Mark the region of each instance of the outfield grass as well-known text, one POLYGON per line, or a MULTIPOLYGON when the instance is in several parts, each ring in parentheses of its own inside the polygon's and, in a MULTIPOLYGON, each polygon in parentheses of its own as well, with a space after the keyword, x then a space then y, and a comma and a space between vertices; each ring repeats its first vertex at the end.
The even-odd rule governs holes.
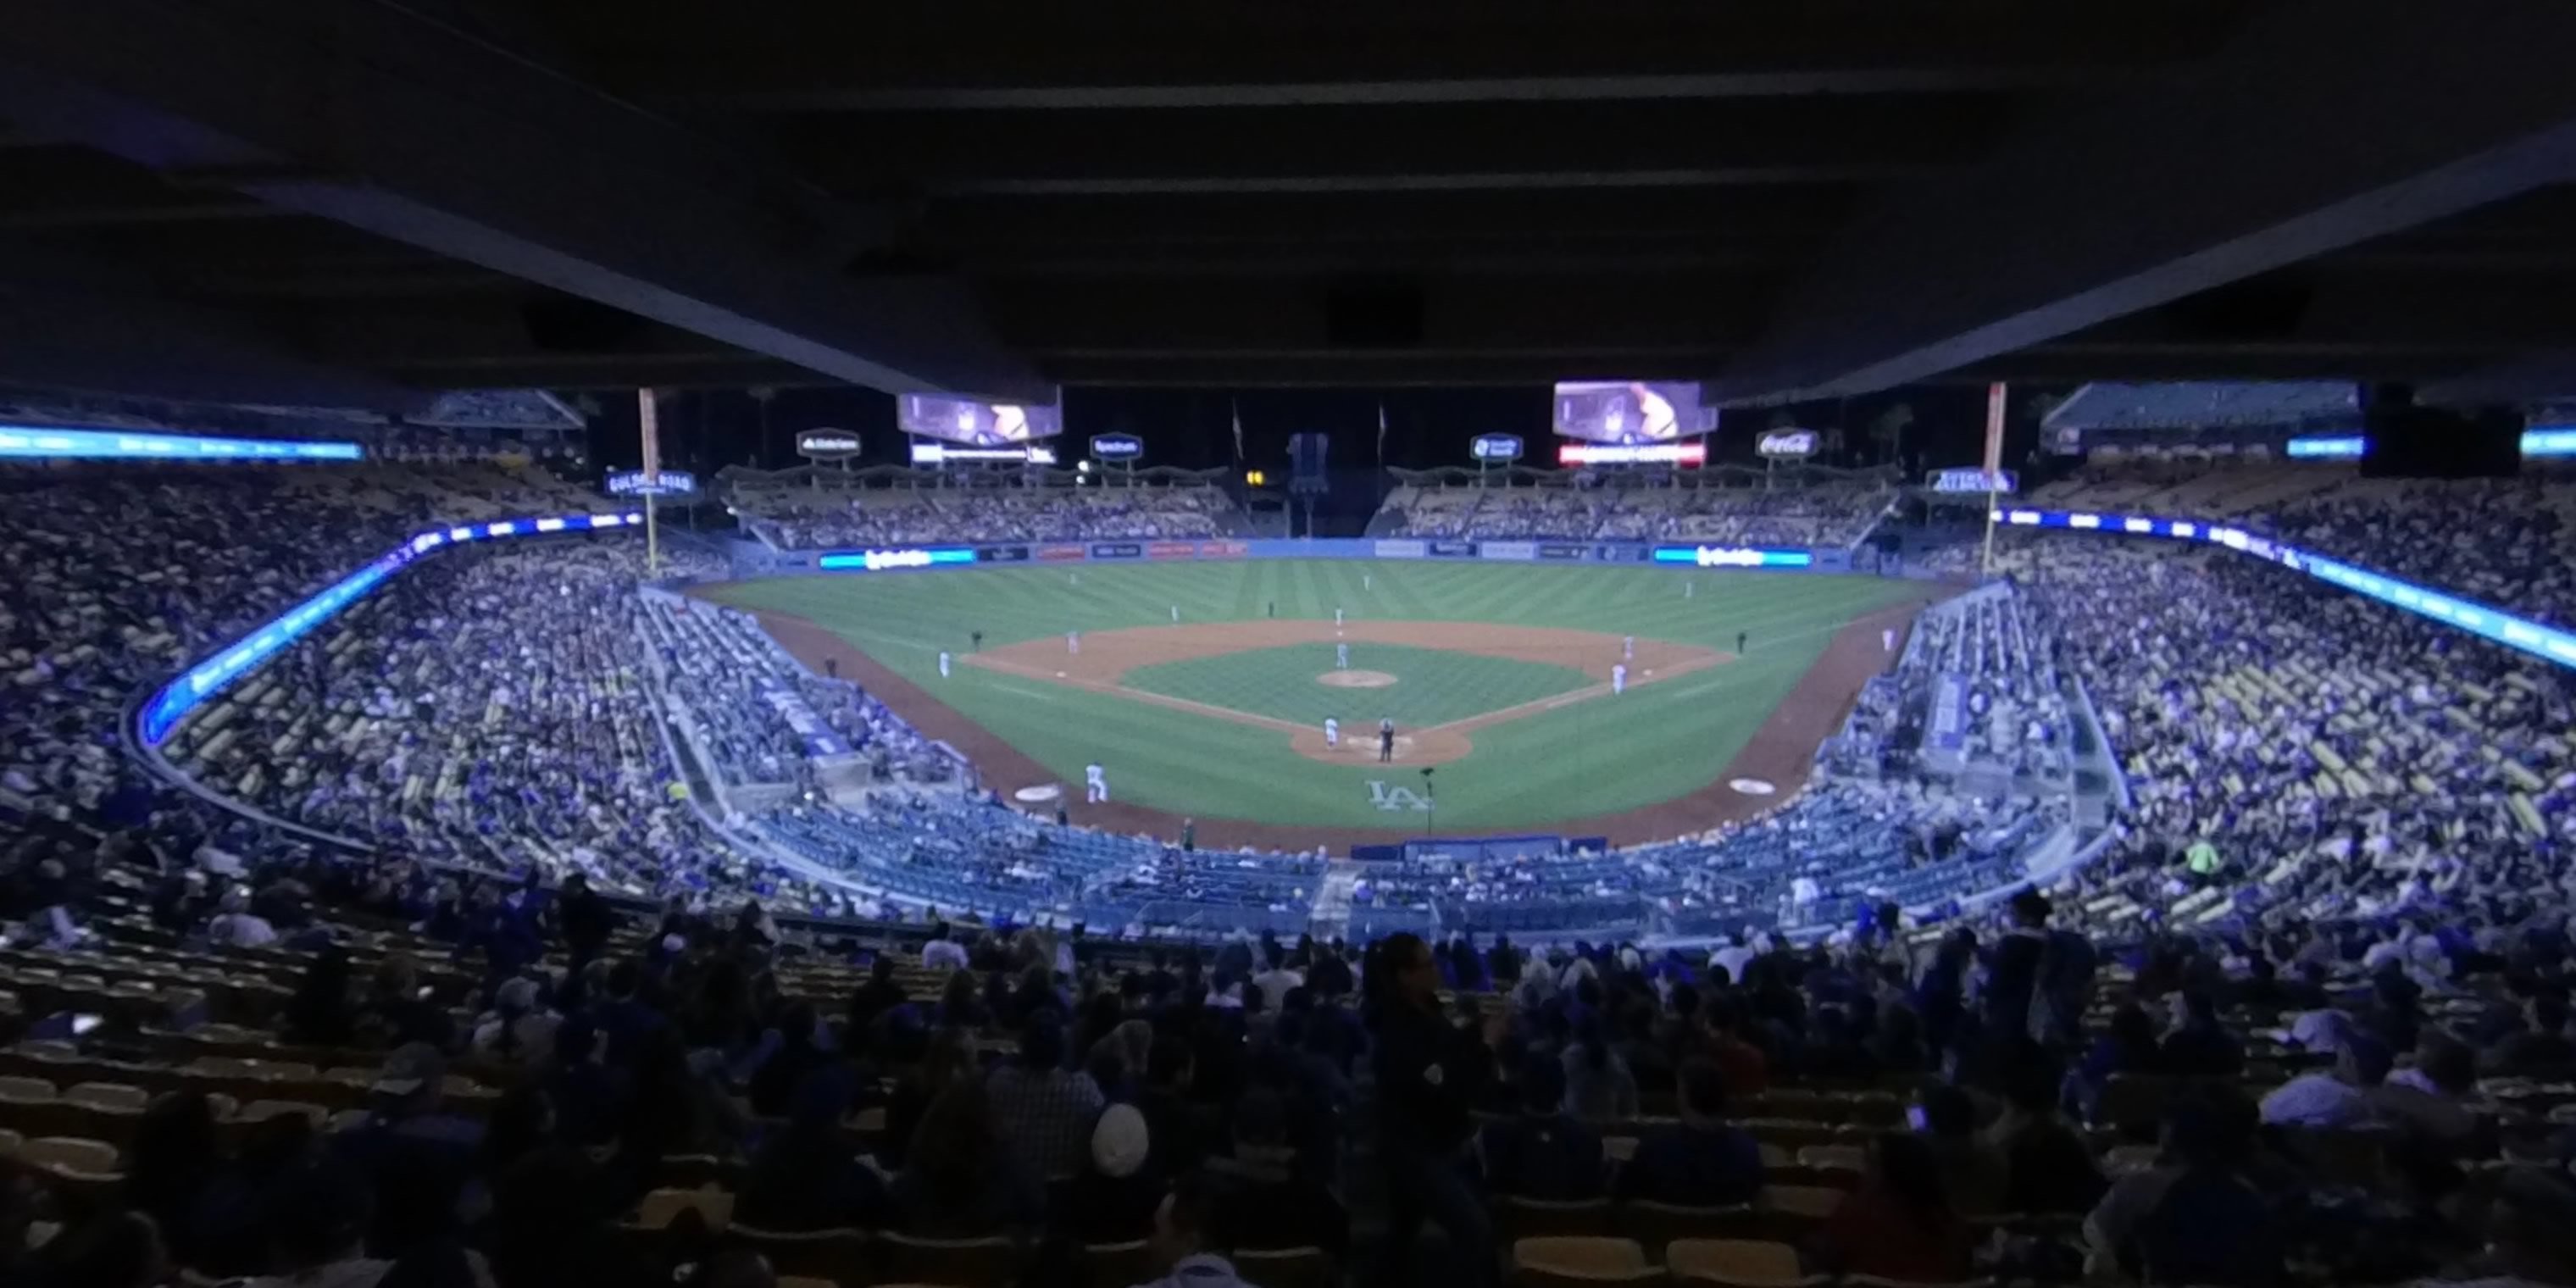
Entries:
MULTIPOLYGON (((1916 587, 1872 577, 1566 565, 1317 560, 986 567, 956 572, 777 578, 714 588, 721 602, 798 615, 832 631, 1075 784, 1085 763, 1103 763, 1120 799, 1206 818, 1360 827, 1415 827, 1421 820, 1375 809, 1367 785, 1386 771, 1316 762, 1294 753, 1280 733, 968 666, 940 678, 936 654, 967 651, 969 631, 984 631, 986 647, 1083 631, 1170 624, 1174 607, 1187 622, 1330 617, 1338 606, 1357 620, 1461 621, 1588 630, 1734 651, 1738 631, 1751 637, 1746 657, 1611 701, 1582 702, 1475 732, 1473 753, 1440 771, 1437 823, 1442 831, 1546 827, 1551 821, 1653 805, 1712 782, 1845 622, 1914 595, 1916 587)), ((1310 662, 1276 673, 1267 649, 1177 665, 1230 690, 1225 698, 1184 694, 1242 710, 1272 684, 1314 686, 1310 662)), ((1464 668, 1489 661, 1452 653, 1439 666, 1464 668)), ((1473 694, 1479 711, 1511 705, 1473 694)))
POLYGON ((1362 723, 1371 727, 1383 716, 1406 728, 1435 725, 1568 692, 1594 683, 1586 674, 1571 667, 1364 641, 1351 646, 1351 669, 1382 672, 1398 677, 1395 685, 1365 689, 1327 687, 1318 677, 1334 668, 1336 656, 1330 643, 1300 644, 1141 667, 1128 672, 1121 683, 1130 687, 1312 726, 1333 715, 1357 737, 1362 723))

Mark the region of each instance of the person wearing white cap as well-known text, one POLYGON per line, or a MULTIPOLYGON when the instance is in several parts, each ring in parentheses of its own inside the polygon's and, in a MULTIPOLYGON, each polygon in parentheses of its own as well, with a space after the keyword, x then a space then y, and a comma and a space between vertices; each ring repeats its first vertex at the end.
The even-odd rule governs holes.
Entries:
POLYGON ((1090 1137, 1090 1170, 1074 1192, 1074 1232, 1086 1243, 1120 1243, 1144 1237, 1150 1232, 1163 1187, 1160 1178, 1147 1173, 1150 1137, 1146 1118, 1133 1104, 1111 1104, 1099 1116, 1090 1137))

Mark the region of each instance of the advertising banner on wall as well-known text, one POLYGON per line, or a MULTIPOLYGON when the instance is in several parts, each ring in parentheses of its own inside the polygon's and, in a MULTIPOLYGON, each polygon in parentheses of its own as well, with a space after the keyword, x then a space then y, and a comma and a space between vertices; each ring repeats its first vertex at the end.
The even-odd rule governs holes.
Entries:
POLYGON ((1537 558, 1545 560, 1582 560, 1588 557, 1591 549, 1588 545, 1553 543, 1542 543, 1537 548, 1537 558))
POLYGON ((1536 560, 1539 556, 1537 543, 1521 541, 1485 541, 1478 544, 1479 557, 1489 560, 1522 561, 1536 560))
POLYGON ((1428 544, 1428 553, 1433 557, 1471 558, 1476 556, 1478 549, 1477 543, 1462 541, 1435 541, 1428 544))
POLYGON ((1153 559, 1193 559, 1199 556, 1199 545, 1194 542, 1157 542, 1146 545, 1144 551, 1145 557, 1153 559))
POLYGON ((1000 547, 979 547, 976 551, 977 562, 1000 563, 1027 562, 1030 558, 1030 549, 1026 546, 1004 546, 1000 547))
POLYGON ((1525 448, 1521 436, 1505 434, 1487 434, 1476 437, 1471 443, 1471 459, 1487 463, 1509 462, 1520 459, 1525 448))
POLYGON ((1090 557, 1096 559, 1132 559, 1142 557, 1143 548, 1140 543, 1093 543, 1089 549, 1090 557))
POLYGON ((1429 551, 1425 542, 1418 540, 1380 540, 1374 543, 1374 554, 1380 558, 1421 559, 1428 556, 1429 551))
POLYGON ((1037 546, 1033 552, 1036 560, 1051 562, 1085 559, 1087 553, 1086 548, 1080 545, 1059 545, 1037 546))

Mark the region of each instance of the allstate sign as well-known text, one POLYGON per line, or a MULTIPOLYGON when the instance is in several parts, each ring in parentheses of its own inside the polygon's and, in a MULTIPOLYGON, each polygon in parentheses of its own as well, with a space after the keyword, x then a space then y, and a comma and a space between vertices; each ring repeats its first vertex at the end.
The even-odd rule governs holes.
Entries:
POLYGON ((798 454, 809 459, 822 460, 839 459, 857 455, 862 449, 861 439, 855 432, 829 427, 817 427, 798 433, 795 445, 798 454))
POLYGON ((1500 434, 1487 434, 1476 437, 1471 443, 1471 458, 1481 462, 1505 462, 1520 459, 1523 454, 1524 446, 1522 438, 1516 435, 1500 434))

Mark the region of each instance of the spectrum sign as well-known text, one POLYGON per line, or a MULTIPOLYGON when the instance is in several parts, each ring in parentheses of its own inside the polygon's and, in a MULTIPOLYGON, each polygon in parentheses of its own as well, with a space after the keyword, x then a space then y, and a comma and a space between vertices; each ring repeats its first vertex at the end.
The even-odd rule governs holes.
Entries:
POLYGON ((816 559, 816 568, 826 571, 873 571, 957 564, 972 564, 978 560, 974 548, 951 548, 840 551, 823 554, 816 559))

